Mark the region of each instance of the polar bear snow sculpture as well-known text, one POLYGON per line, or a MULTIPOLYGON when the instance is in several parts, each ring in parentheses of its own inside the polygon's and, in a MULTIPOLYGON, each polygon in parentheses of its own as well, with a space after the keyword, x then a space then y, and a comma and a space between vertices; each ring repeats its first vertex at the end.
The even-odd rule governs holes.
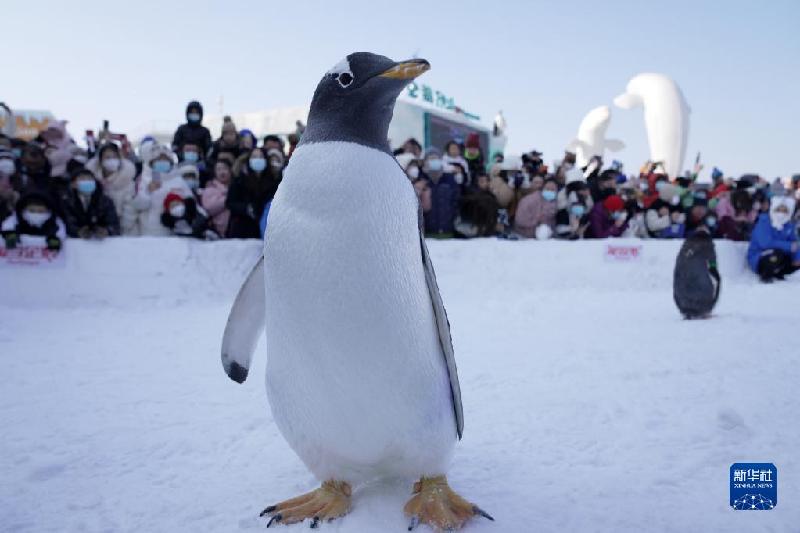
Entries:
POLYGON ((603 157, 605 150, 618 151, 624 148, 624 142, 614 139, 606 139, 605 135, 610 121, 611 112, 608 106, 600 106, 593 109, 584 117, 579 126, 577 136, 566 148, 576 154, 576 162, 578 169, 586 166, 591 158, 596 155, 603 157))
POLYGON ((628 83, 625 92, 614 99, 615 105, 626 110, 640 106, 644 106, 644 117, 650 151, 650 159, 655 162, 663 161, 665 170, 670 177, 677 177, 681 170, 686 150, 689 127, 689 117, 690 109, 678 85, 671 79, 663 74, 651 73, 645 73, 634 76, 628 83))

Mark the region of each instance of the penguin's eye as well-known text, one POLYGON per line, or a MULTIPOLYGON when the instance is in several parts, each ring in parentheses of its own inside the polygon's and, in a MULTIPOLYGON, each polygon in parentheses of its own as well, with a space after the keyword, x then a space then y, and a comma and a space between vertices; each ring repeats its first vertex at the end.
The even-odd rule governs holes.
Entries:
POLYGON ((346 88, 351 85, 354 79, 351 73, 347 72, 343 72, 338 75, 337 80, 341 87, 346 88))

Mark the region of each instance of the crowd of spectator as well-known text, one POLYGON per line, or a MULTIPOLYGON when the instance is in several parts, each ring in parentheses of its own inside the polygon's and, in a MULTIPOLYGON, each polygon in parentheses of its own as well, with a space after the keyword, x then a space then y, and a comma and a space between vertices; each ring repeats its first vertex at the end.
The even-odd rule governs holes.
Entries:
MULTIPOLYGON (((780 278, 799 268, 796 198, 800 197, 800 176, 770 182, 753 173, 733 179, 714 167, 711 184, 696 181, 700 166, 683 176, 667 176, 659 162, 647 162, 636 175, 626 175, 618 161, 606 167, 601 157, 593 157, 585 167, 577 168, 575 154, 568 152, 550 168, 536 150, 511 159, 500 153, 484 154, 477 133, 452 140, 442 147, 425 147, 412 137, 394 152, 414 187, 423 211, 426 236, 433 238, 497 237, 507 239, 556 239, 571 240, 625 237, 648 239, 680 239, 701 230, 716 238, 751 242, 747 260, 764 281, 780 278)), ((177 128, 170 146, 160 144, 152 137, 143 137, 135 151, 125 137, 102 131, 98 140, 80 148, 68 134, 63 121, 53 121, 31 142, 14 137, 12 111, 3 104, 11 127, 0 134, 0 222, 5 248, 13 248, 28 237, 42 238, 50 250, 59 250, 65 237, 102 239, 111 236, 177 236, 211 240, 223 238, 263 238, 270 205, 302 130, 285 138, 269 134, 259 141, 250 130, 240 129, 226 116, 217 140, 203 124, 203 106, 194 100, 186 107, 186 122, 177 128)))

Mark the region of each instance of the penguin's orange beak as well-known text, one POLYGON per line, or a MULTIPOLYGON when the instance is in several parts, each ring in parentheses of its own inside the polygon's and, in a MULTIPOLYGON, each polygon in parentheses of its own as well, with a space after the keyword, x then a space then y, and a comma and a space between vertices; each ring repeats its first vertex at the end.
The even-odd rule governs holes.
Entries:
POLYGON ((380 74, 379 77, 402 80, 410 80, 419 76, 430 69, 430 64, 427 60, 421 59, 415 59, 411 60, 405 61, 399 63, 380 74))

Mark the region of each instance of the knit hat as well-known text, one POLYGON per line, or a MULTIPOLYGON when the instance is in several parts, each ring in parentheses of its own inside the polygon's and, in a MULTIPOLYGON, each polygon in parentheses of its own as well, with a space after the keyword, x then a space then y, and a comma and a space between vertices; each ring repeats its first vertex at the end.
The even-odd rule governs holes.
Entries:
POLYGON ((467 137, 465 144, 465 148, 473 148, 475 149, 480 148, 480 139, 478 133, 472 131, 467 137))
POLYGON ((150 148, 148 154, 151 162, 156 159, 162 155, 166 155, 174 164, 177 158, 170 148, 164 145, 155 145, 150 148))
POLYGON ((609 212, 620 211, 624 209, 624 201, 620 196, 616 195, 612 195, 603 200, 602 206, 609 212))
POLYGON ((722 170, 716 167, 713 167, 711 174, 712 180, 722 179, 724 176, 724 174, 722 170))
POLYGON ((430 147, 425 150, 424 157, 427 158, 431 156, 443 157, 442 156, 442 151, 435 147, 430 147))
POLYGON ((197 166, 193 163, 184 162, 180 164, 177 168, 177 173, 182 176, 189 173, 193 174, 195 178, 199 178, 199 171, 197 166))
POLYGON ((226 115, 223 120, 223 124, 221 130, 223 134, 231 130, 233 133, 237 133, 236 127, 231 118, 231 117, 226 115))
POLYGON ((174 192, 170 192, 165 198, 163 204, 163 209, 168 212, 169 207, 172 202, 179 202, 183 203, 185 198, 174 192))

